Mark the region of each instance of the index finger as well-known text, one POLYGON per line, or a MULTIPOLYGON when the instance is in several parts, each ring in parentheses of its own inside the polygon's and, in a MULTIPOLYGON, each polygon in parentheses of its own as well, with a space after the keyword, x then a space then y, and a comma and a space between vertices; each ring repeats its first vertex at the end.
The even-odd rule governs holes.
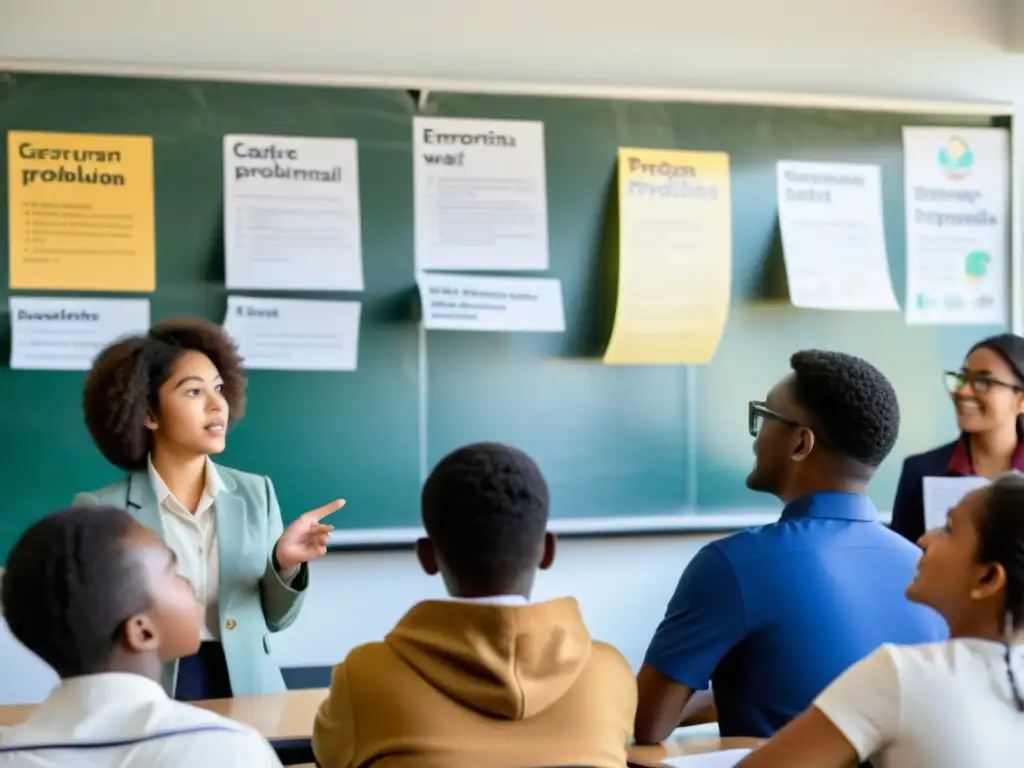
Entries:
POLYGON ((343 499, 337 499, 329 503, 307 513, 310 516, 319 521, 338 510, 345 505, 346 501, 343 499))

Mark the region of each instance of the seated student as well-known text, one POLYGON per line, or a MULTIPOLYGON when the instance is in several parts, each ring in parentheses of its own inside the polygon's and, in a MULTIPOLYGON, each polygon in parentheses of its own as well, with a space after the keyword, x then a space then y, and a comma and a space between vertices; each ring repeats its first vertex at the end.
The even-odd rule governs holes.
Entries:
POLYGON ((440 461, 423 486, 421 504, 426 537, 417 542, 417 556, 427 575, 441 574, 451 600, 429 600, 415 605, 383 641, 356 648, 334 669, 330 693, 316 717, 312 749, 321 768, 416 766, 420 768, 455 768, 484 765, 531 766, 577 765, 624 768, 636 701, 635 683, 629 665, 615 649, 591 639, 574 598, 529 603, 535 572, 550 567, 555 554, 555 537, 547 532, 548 490, 538 466, 520 450, 497 444, 475 444, 458 449, 440 461))
POLYGON ((909 603, 902 593, 920 555, 919 549, 882 525, 865 489, 874 472, 893 447, 899 428, 899 407, 890 381, 865 361, 842 353, 802 350, 791 357, 792 372, 773 387, 764 402, 751 402, 748 415, 755 457, 747 487, 777 496, 786 504, 777 523, 744 531, 704 546, 686 567, 638 676, 639 698, 635 730, 638 743, 653 743, 665 739, 677 725, 691 695, 712 683, 721 733, 725 736, 767 737, 797 715, 841 672, 886 642, 911 643, 945 638, 946 629, 933 610, 909 603))
POLYGON ((200 641, 201 608, 188 581, 178 575, 174 555, 155 532, 137 523, 126 511, 107 507, 63 509, 33 524, 10 551, 0 593, 0 603, 13 636, 57 671, 62 681, 24 723, 0 730, 0 766, 66 766, 79 768, 178 768, 182 766, 215 766, 219 768, 268 768, 281 765, 270 746, 251 728, 168 698, 159 682, 163 663, 196 652, 200 641))
POLYGON ((923 482, 927 476, 978 476, 991 478, 1011 469, 1024 470, 1024 338, 1007 332, 982 340, 972 347, 959 371, 947 372, 946 376, 961 436, 955 441, 905 459, 893 504, 891 529, 916 542, 925 531, 923 482))
POLYGON ((925 551, 916 576, 905 592, 910 599, 935 607, 948 622, 951 638, 948 642, 902 647, 886 645, 844 673, 817 698, 814 705, 741 763, 742 768, 844 768, 871 757, 876 768, 1018 768, 1024 757, 1024 478, 1016 474, 999 477, 993 484, 970 493, 948 515, 946 527, 925 534, 920 542, 925 551))

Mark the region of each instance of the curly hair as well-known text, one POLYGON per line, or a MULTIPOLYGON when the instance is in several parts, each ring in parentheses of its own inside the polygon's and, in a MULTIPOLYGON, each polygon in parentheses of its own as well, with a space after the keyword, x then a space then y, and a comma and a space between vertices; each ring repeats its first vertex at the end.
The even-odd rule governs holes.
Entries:
POLYGON ((210 359, 223 379, 222 394, 229 406, 229 428, 244 416, 245 403, 246 373, 234 343, 220 325, 198 318, 173 318, 154 325, 147 334, 124 338, 107 347, 96 358, 85 382, 83 404, 86 425, 99 451, 112 464, 129 472, 143 469, 152 446, 150 430, 144 425, 150 414, 159 414, 159 389, 168 380, 178 356, 187 351, 201 352, 210 359))
POLYGON ((803 350, 792 355, 790 362, 794 374, 793 391, 796 400, 812 419, 812 428, 819 434, 824 447, 871 469, 877 468, 892 450, 898 436, 900 421, 900 411, 896 393, 888 379, 876 368, 864 360, 844 353, 816 350, 803 350))
POLYGON ((140 574, 140 567, 123 542, 138 524, 125 510, 107 507, 73 507, 57 511, 36 522, 23 533, 10 552, 0 590, 0 604, 12 634, 64 678, 105 672, 126 619, 148 608, 152 602, 140 574))
POLYGON ((423 486, 421 498, 422 516, 424 527, 437 552, 460 583, 487 590, 501 589, 521 578, 528 569, 536 567, 536 558, 546 533, 549 507, 548 487, 540 470, 530 457, 518 449, 495 443, 479 443, 462 447, 449 454, 437 464, 423 486))

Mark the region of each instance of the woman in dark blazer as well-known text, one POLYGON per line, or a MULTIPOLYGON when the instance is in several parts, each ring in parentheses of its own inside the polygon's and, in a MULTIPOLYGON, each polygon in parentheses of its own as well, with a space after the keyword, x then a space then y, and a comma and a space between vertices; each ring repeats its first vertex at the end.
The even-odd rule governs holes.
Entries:
POLYGON ((946 373, 947 384, 951 393, 961 434, 958 440, 906 459, 901 473, 893 506, 892 529, 915 543, 925 531, 923 492, 923 479, 929 476, 977 476, 993 478, 1010 469, 1024 470, 1024 338, 1013 334, 1002 334, 981 341, 971 348, 960 370, 946 373))

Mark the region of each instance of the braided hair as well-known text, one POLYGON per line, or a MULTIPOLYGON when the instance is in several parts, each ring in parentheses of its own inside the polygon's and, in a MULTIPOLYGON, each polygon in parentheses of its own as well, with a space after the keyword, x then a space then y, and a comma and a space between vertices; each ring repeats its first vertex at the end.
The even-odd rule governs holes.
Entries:
POLYGON ((13 636, 65 678, 105 672, 126 620, 149 607, 150 599, 135 561, 125 549, 124 540, 138 524, 124 510, 110 507, 71 507, 54 512, 33 524, 23 533, 10 552, 0 591, 0 605, 13 636))
POLYGON ((1004 612, 1005 616, 1005 659, 1011 691, 1017 710, 1024 713, 1024 689, 1017 679, 1012 666, 1012 646, 1015 635, 1024 629, 1024 475, 1016 471, 999 476, 986 490, 977 526, 979 535, 978 561, 984 563, 999 563, 1006 573, 1004 612))

